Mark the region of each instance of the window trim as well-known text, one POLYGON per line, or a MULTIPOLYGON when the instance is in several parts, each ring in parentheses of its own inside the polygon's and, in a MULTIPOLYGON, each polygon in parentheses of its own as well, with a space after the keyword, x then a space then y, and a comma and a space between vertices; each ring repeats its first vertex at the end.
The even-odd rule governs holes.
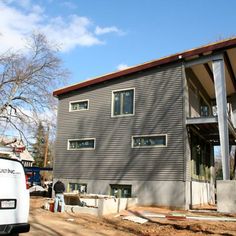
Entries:
POLYGON ((132 88, 126 88, 122 89, 112 90, 112 95, 111 110, 111 116, 112 118, 119 117, 125 117, 134 116, 135 114, 135 89, 134 87, 132 88), (128 90, 133 90, 133 112, 134 113, 130 114, 114 115, 114 92, 119 92, 126 91, 128 90))
POLYGON ((96 138, 78 138, 80 139, 76 138, 78 139, 68 139, 67 144, 67 150, 72 151, 87 150, 95 150, 96 146, 96 138), (70 141, 83 141, 86 140, 94 140, 94 147, 92 148, 86 148, 72 149, 70 147, 70 141))
POLYGON ((85 111, 89 110, 89 99, 83 99, 81 100, 70 101, 69 103, 69 112, 85 111), (83 109, 73 110, 71 108, 71 104, 74 103, 84 102, 87 101, 88 102, 88 106, 87 109, 83 109))
POLYGON ((165 147, 164 148, 168 147, 168 135, 166 134, 152 134, 150 135, 135 135, 131 136, 131 148, 139 148, 137 149, 142 148, 161 148, 165 147), (144 137, 153 137, 155 136, 165 136, 166 141, 166 145, 158 145, 142 146, 134 146, 134 138, 141 137, 141 138, 144 137))

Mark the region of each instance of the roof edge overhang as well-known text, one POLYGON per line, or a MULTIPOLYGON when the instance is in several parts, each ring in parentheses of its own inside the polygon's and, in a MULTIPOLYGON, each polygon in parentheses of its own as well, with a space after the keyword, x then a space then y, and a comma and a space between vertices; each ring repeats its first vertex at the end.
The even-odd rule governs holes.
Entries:
POLYGON ((93 85, 124 76, 128 75, 145 70, 158 66, 159 66, 175 62, 180 62, 192 57, 206 53, 210 53, 215 51, 222 50, 226 49, 230 47, 236 46, 236 37, 232 38, 210 44, 179 53, 155 60, 131 67, 128 68, 123 70, 108 74, 89 80, 69 86, 56 90, 53 92, 53 96, 57 96, 68 93, 72 91, 93 85))

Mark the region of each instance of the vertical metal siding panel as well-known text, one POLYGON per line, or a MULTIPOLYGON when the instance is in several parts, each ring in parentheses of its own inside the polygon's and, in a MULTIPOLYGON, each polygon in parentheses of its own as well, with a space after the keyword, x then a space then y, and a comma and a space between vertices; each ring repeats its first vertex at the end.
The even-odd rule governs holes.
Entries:
POLYGON ((185 146, 185 150, 186 154, 185 152, 186 160, 186 181, 191 181, 191 152, 190 145, 190 141, 188 137, 188 135, 186 141, 185 146))
POLYGON ((189 88, 186 73, 186 69, 184 65, 182 65, 182 69, 183 93, 183 121, 182 119, 183 125, 184 144, 184 177, 185 181, 190 181, 191 179, 191 155, 190 144, 189 135, 186 124, 186 119, 189 115, 189 107, 190 103, 189 98, 189 88))
POLYGON ((181 65, 173 65, 168 67, 151 70, 100 84, 64 95, 59 97, 58 126, 56 148, 56 159, 54 167, 54 174, 56 178, 73 178, 119 180, 184 180, 184 149, 183 120, 183 91, 181 65), (125 88, 135 88, 135 115, 128 117, 111 117, 111 104, 112 90, 123 89, 125 88), (168 134, 168 146, 160 148, 149 148, 131 149, 131 135, 141 135, 156 134, 168 134), (67 151, 67 139, 80 138, 91 138, 96 138, 96 150, 67 151), (69 112, 69 102, 75 100, 81 100, 84 99, 89 99, 89 111, 69 112))

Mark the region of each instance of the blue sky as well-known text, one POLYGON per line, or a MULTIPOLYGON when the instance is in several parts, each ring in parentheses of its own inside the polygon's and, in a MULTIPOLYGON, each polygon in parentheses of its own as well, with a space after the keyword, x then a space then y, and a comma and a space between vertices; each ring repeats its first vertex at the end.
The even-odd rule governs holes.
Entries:
POLYGON ((155 59, 225 38, 236 35, 236 16, 235 12, 236 6, 236 0, 200 0, 194 1, 182 0, 80 0, 0 0, 0 34, 0 53, 9 48, 21 48, 23 44, 22 39, 35 31, 42 31, 53 42, 60 46, 60 56, 64 62, 65 67, 69 69, 71 75, 67 82, 67 85, 78 82, 123 68, 155 59))

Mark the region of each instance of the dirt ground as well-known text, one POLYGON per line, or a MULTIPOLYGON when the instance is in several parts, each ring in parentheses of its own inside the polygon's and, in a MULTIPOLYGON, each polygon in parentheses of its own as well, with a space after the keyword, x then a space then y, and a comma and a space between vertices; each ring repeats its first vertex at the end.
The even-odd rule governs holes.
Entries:
MULTIPOLYGON (((76 235, 81 236, 131 236, 135 235, 142 236, 167 235, 219 235, 236 235, 236 222, 213 222, 209 221, 177 220, 171 220, 156 218, 149 219, 148 223, 140 224, 127 221, 116 215, 112 215, 104 217, 96 217, 88 214, 62 213, 54 213, 41 209, 45 200, 44 198, 35 197, 31 199, 30 219, 31 229, 29 233, 22 234, 22 236, 51 236, 60 235, 72 236, 76 235)), ((147 208, 137 207, 123 213, 124 214, 136 213, 144 211, 159 213, 168 213, 170 210, 157 208, 147 208)))

